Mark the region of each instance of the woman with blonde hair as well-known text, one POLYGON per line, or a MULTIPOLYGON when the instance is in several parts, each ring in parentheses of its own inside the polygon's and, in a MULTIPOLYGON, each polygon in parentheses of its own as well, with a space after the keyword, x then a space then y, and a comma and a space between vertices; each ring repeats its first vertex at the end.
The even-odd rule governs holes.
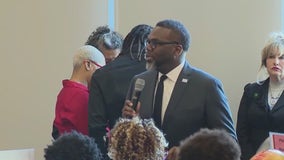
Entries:
POLYGON ((284 127, 283 123, 284 119, 284 96, 283 92, 284 88, 284 33, 272 33, 262 51, 261 58, 261 62, 260 71, 257 79, 255 83, 250 83, 245 86, 238 112, 237 129, 237 134, 242 153, 242 160, 248 160, 255 154, 257 150, 269 135, 269 132, 277 132, 284 133, 284 127))

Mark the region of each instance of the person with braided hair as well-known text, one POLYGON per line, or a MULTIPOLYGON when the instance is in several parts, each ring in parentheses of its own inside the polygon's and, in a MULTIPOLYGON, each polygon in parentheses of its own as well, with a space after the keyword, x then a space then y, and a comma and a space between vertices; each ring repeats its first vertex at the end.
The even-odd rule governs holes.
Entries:
POLYGON ((163 134, 155 125, 153 119, 142 119, 138 117, 131 118, 133 119, 123 118, 119 119, 119 120, 111 131, 110 134, 109 152, 108 153, 109 157, 114 160, 163 160, 166 154, 165 149, 168 145, 165 138, 163 134))
POLYGON ((105 66, 98 70, 93 74, 91 82, 89 99, 88 110, 88 114, 89 136, 95 138, 102 152, 106 157, 107 149, 107 142, 105 138, 107 132, 106 128, 111 129, 122 113, 121 112, 125 99, 127 93, 128 87, 133 76, 142 72, 146 70, 145 50, 147 38, 153 27, 145 24, 141 24, 134 27, 127 35, 124 40, 122 50, 118 57, 113 61, 109 63, 105 66))
POLYGON ((96 29, 96 30, 92 32, 85 44, 86 45, 91 45, 95 47, 101 51, 104 55, 106 60, 106 63, 108 63, 114 60, 119 54, 121 50, 123 41, 123 37, 118 32, 114 31, 113 31, 107 26, 101 26, 96 29))

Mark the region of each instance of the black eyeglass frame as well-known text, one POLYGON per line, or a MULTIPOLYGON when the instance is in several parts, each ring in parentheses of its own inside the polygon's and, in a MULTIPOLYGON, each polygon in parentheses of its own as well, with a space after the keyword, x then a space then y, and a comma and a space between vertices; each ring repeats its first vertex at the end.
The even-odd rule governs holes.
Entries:
POLYGON ((179 42, 175 41, 167 41, 169 42, 165 41, 162 41, 154 39, 155 40, 148 39, 146 42, 148 46, 149 44, 152 48, 156 48, 158 44, 159 45, 162 45, 160 46, 165 45, 174 44, 179 45, 179 42))

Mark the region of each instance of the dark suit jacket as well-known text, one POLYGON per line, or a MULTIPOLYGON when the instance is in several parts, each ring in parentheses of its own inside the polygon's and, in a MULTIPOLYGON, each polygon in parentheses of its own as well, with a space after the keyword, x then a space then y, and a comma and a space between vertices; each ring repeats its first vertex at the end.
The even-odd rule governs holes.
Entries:
POLYGON ((113 127, 116 121, 121 115, 121 111, 125 101, 125 99, 130 82, 134 75, 138 74, 146 70, 145 67, 145 61, 140 61, 134 60, 128 55, 121 55, 113 61, 95 72, 92 77, 90 91, 88 111, 88 117, 89 135, 94 138, 99 147, 104 154, 106 153, 107 146, 103 138, 106 134, 106 128, 107 126, 111 128, 113 127))
MULTIPOLYGON (((169 143, 169 147, 180 145, 180 141, 202 128, 222 128, 228 131, 236 140, 236 135, 229 106, 223 91, 222 86, 220 81, 208 74, 191 66, 186 62, 184 67, 181 72, 174 87, 170 100, 165 113, 162 129, 169 143)), ((132 94, 134 84, 137 78, 145 79, 145 86, 141 94, 140 100, 141 104, 140 115, 143 118, 151 118, 153 113, 153 101, 155 86, 157 75, 157 71, 147 71, 134 77, 131 84, 128 95, 128 100, 132 94)))
POLYGON ((247 84, 244 88, 244 92, 241 100, 238 113, 237 130, 238 139, 241 147, 242 153, 242 159, 247 160, 251 158, 255 154, 257 150, 265 139, 269 136, 269 131, 276 132, 280 132, 284 133, 284 124, 283 126, 284 118, 284 97, 283 93, 271 111, 269 110, 268 99, 268 94, 269 78, 261 85, 255 83, 251 84, 247 84))

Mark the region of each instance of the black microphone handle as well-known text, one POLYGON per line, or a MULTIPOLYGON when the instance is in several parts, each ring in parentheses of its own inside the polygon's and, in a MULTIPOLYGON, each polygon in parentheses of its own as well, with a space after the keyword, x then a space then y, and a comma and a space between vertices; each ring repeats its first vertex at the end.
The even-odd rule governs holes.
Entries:
POLYGON ((136 112, 136 110, 138 103, 141 92, 142 91, 134 91, 134 93, 132 97, 131 101, 133 105, 132 107, 136 112))

